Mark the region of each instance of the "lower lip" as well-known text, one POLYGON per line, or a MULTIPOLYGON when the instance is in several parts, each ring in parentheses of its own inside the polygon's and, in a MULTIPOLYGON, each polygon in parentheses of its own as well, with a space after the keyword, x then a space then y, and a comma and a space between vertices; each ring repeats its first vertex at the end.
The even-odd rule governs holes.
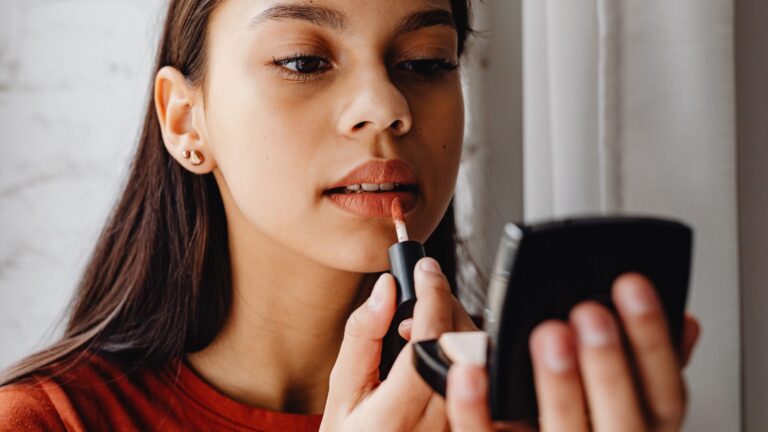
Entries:
POLYGON ((391 217, 391 205, 394 198, 399 198, 404 213, 408 212, 415 207, 417 196, 414 192, 363 192, 346 194, 342 193, 337 193, 329 195, 330 200, 344 210, 357 215, 367 217, 391 217))

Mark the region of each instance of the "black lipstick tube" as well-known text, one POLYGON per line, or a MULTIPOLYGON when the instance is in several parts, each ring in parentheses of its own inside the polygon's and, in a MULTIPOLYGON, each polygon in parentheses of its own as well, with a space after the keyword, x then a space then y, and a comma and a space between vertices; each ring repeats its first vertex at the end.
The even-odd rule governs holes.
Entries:
POLYGON ((421 243, 411 240, 407 240, 393 244, 388 250, 391 274, 395 277, 397 289, 396 310, 391 325, 383 340, 379 376, 381 380, 385 379, 399 353, 408 342, 400 336, 398 329, 401 322, 406 319, 413 317, 414 306, 416 301, 416 295, 414 279, 414 272, 416 264, 421 258, 425 257, 425 250, 421 243))

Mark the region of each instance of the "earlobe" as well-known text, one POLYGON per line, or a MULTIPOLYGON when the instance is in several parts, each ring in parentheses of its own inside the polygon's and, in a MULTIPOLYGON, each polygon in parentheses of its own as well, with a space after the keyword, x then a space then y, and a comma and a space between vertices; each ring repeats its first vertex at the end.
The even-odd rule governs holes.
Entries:
POLYGON ((204 161, 204 158, 201 153, 195 150, 183 150, 182 152, 183 158, 189 160, 190 163, 195 166, 201 165, 204 161))
POLYGON ((165 66, 158 71, 155 78, 154 97, 155 107, 165 146, 170 155, 189 171, 198 174, 205 174, 211 172, 214 167, 213 159, 203 133, 197 129, 198 121, 193 117, 201 111, 197 105, 202 102, 199 96, 199 89, 193 87, 182 73, 170 66, 165 66))

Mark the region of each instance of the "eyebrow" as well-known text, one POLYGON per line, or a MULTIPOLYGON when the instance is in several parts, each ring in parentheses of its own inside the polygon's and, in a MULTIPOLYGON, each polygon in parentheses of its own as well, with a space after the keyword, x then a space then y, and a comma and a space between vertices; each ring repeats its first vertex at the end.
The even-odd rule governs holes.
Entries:
POLYGON ((336 10, 322 6, 290 4, 279 3, 270 7, 259 14, 251 20, 248 27, 252 28, 265 21, 272 20, 298 20, 312 23, 319 26, 323 26, 342 31, 348 27, 348 18, 342 13, 336 10))
POLYGON ((398 27, 397 33, 406 33, 415 31, 423 28, 435 26, 447 26, 456 29, 456 25, 451 12, 444 9, 430 9, 416 12, 406 17, 405 18, 398 27))
MULTIPOLYGON (((308 22, 319 26, 328 27, 335 30, 344 31, 349 27, 349 18, 340 11, 323 6, 313 5, 304 5, 284 3, 278 3, 261 12, 249 22, 248 28, 253 28, 264 21, 273 20, 295 20, 308 22)), ((415 31, 423 28, 442 25, 456 29, 456 25, 451 12, 444 9, 429 9, 415 12, 405 17, 397 27, 397 33, 406 33, 415 31)))

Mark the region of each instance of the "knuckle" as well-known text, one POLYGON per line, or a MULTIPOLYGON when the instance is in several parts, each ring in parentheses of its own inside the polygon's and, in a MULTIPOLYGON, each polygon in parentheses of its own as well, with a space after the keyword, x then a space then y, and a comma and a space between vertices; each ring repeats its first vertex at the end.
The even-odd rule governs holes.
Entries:
POLYGON ((653 414, 653 422, 657 429, 664 430, 678 430, 678 428, 682 426, 682 422, 685 411, 685 404, 681 399, 677 399, 661 405, 655 408, 653 414))
POLYGON ((453 308, 450 297, 436 294, 419 296, 414 307, 420 312, 414 312, 415 320, 423 321, 423 316, 427 315, 431 317, 431 319, 439 318, 452 321, 453 313, 453 308))
POLYGON ((417 285, 417 298, 421 299, 422 298, 429 299, 430 302, 434 301, 450 305, 452 307, 451 303, 452 301, 453 295, 447 287, 447 282, 444 284, 438 281, 432 283, 426 284, 419 289, 417 285))
POLYGON ((684 384, 681 387, 679 395, 675 395, 662 403, 658 403, 653 406, 652 414, 654 423, 659 429, 668 430, 676 430, 682 425, 687 407, 687 390, 684 384))
POLYGON ((335 364, 329 375, 329 382, 333 383, 337 381, 339 377, 339 368, 335 364))
POLYGON ((362 338, 366 336, 368 325, 367 312, 360 308, 351 314, 346 323, 344 332, 345 338, 362 338))
POLYGON ((665 332, 659 331, 649 332, 639 336, 635 339, 636 348, 639 354, 654 356, 668 352, 673 353, 671 343, 665 332))
POLYGON ((593 370, 591 380, 596 388, 602 388, 611 391, 619 391, 628 379, 628 371, 625 366, 617 359, 606 359, 593 366, 593 370))
POLYGON ((420 272, 416 276, 416 289, 422 288, 422 290, 437 291, 449 294, 451 294, 447 278, 444 274, 420 272))

